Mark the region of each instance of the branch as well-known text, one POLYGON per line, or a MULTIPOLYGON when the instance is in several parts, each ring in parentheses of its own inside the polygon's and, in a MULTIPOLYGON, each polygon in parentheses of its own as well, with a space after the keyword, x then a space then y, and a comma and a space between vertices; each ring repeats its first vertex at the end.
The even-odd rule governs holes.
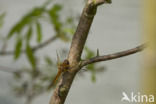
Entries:
POLYGON ((84 61, 83 62, 82 60, 81 67, 86 66, 86 65, 91 64, 102 61, 106 61, 118 58, 130 55, 141 51, 145 48, 145 47, 144 43, 143 45, 138 46, 134 48, 124 51, 111 54, 101 56, 97 56, 86 60, 84 61))
MULTIPOLYGON (((68 56, 68 60, 70 64, 71 69, 63 74, 57 86, 54 91, 53 96, 52 96, 49 104, 64 104, 65 100, 67 96, 71 86, 74 78, 76 74, 81 68, 79 63, 80 61, 82 52, 86 41, 88 36, 88 33, 90 29, 92 22, 96 13, 97 7, 99 4, 96 3, 95 0, 89 0, 88 1, 84 8, 80 18, 79 23, 77 27, 77 29, 73 37, 70 49, 68 56)), ((102 0, 104 1, 106 0, 102 0)), ((99 0, 96 0, 97 1, 99 0)))
POLYGON ((96 13, 97 9, 98 6, 105 3, 111 3, 111 0, 88 0, 87 4, 86 5, 83 10, 79 23, 77 27, 77 29, 73 37, 70 49, 68 56, 68 59, 70 63, 72 66, 76 64, 80 61, 82 52, 87 38, 88 37, 88 33, 92 24, 92 22, 96 13))
MULTIPOLYGON (((57 39, 57 36, 56 35, 50 38, 44 42, 36 46, 32 47, 33 52, 34 51, 38 51, 37 50, 42 48, 46 46, 51 43, 57 39)), ((1 50, 0 55, 10 55, 14 54, 14 51, 2 51, 1 50)), ((21 53, 25 53, 26 51, 27 50, 22 50, 21 53)))
POLYGON ((13 73, 18 70, 13 68, 2 66, 0 66, 0 71, 4 72, 13 73))
POLYGON ((47 40, 41 44, 39 44, 39 45, 32 48, 33 51, 35 51, 46 46, 51 43, 57 39, 57 36, 56 35, 52 37, 47 40))
POLYGON ((73 37, 70 49, 68 56, 68 59, 70 63, 72 66, 78 63, 79 62, 81 57, 82 51, 84 47, 88 34, 89 31, 93 20, 96 13, 97 7, 94 3, 93 0, 88 0, 88 2, 84 8, 80 19, 79 23, 77 27, 77 29, 73 37))

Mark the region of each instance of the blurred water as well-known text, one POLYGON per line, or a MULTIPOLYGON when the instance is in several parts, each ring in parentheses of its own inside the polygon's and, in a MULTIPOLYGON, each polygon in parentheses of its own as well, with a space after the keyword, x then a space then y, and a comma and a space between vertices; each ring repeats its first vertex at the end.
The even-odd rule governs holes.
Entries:
MULTIPOLYGON (((139 44, 141 40, 141 30, 140 26, 141 18, 141 0, 113 0, 113 3, 110 5, 104 5, 98 8, 97 14, 95 18, 88 38, 87 43, 93 50, 100 49, 100 54, 106 54, 115 52, 127 49, 132 48, 139 44)), ((107 66, 107 71, 98 75, 96 83, 92 83, 90 79, 90 74, 86 72, 84 77, 77 76, 76 80, 74 82, 66 101, 66 104, 73 104, 71 103, 78 104, 128 104, 128 103, 120 101, 122 94, 122 90, 128 93, 132 91, 137 92, 139 87, 140 53, 138 54, 114 60, 107 62, 103 62, 99 64, 107 66)), ((35 6, 42 4, 44 0, 0 0, 0 11, 6 11, 7 15, 5 21, 5 25, 3 29, 2 34, 7 34, 11 26, 17 21, 28 11, 35 6)), ((22 104, 23 100, 18 99, 16 100, 13 96, 9 90, 8 83, 11 77, 11 74, 3 72, 0 72, 0 104, 18 104, 16 103, 22 104)), ((83 0, 67 0, 62 2, 66 3, 64 8, 69 8, 63 12, 65 16, 69 9, 73 12, 81 13, 84 4, 83 0)), ((9 56, 5 57, 0 57, 0 65, 10 66, 16 69, 22 65, 28 65, 28 64, 26 59, 24 55, 20 60, 15 63, 13 62, 12 57, 9 56)), ((45 48, 38 53, 40 55, 44 55, 44 53, 51 54, 49 55, 55 56, 55 50, 64 47, 61 42, 57 41, 56 43, 45 48)), ((45 94, 36 99, 33 104, 48 104, 51 94, 52 93, 45 94)), ((47 29, 48 31, 44 38, 49 37, 48 32, 52 32, 47 29)), ((69 48, 69 45, 64 45, 68 48, 69 48)), ((13 48, 11 45, 9 49, 13 48)))

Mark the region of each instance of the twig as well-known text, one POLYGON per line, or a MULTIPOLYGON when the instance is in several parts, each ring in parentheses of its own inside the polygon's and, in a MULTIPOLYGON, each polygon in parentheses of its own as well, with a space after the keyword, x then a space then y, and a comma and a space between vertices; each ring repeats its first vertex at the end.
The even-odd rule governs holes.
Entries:
POLYGON ((2 66, 0 66, 0 71, 9 73, 13 73, 17 71, 18 70, 13 68, 2 66))
POLYGON ((102 61, 106 61, 118 58, 130 55, 141 51, 145 48, 145 47, 144 43, 143 45, 138 46, 134 48, 128 50, 115 53, 101 56, 97 56, 83 61, 82 60, 81 67, 85 66, 89 64, 91 64, 102 61))
POLYGON ((39 45, 34 47, 32 50, 35 51, 46 46, 51 43, 57 39, 57 36, 56 35, 52 37, 47 40, 41 44, 39 44, 39 45))
MULTIPOLYGON (((44 42, 36 46, 32 47, 33 52, 34 51, 38 51, 37 50, 42 48, 46 46, 57 39, 57 36, 56 35, 50 38, 44 42)), ((10 55, 14 54, 14 51, 2 51, 1 50, 0 55, 10 55)), ((23 53, 27 50, 22 50, 21 53, 23 53)))

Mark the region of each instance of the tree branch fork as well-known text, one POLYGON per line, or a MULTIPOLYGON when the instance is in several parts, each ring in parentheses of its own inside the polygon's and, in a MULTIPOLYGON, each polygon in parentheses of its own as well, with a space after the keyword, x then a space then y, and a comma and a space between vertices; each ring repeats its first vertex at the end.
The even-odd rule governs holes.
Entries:
POLYGON ((76 31, 73 37, 67 60, 69 61, 71 69, 68 71, 63 73, 61 78, 54 91, 49 104, 64 104, 66 98, 71 87, 73 81, 78 71, 82 69, 81 68, 89 64, 92 64, 97 62, 110 60, 133 54, 139 52, 144 49, 144 45, 141 45, 134 48, 128 50, 115 53, 101 56, 96 56, 92 58, 82 61, 81 60, 81 56, 85 43, 87 39, 90 28, 93 20, 96 13, 97 7, 102 4, 106 3, 110 3, 111 0, 88 0, 84 8, 80 18, 79 23, 77 27, 76 31))

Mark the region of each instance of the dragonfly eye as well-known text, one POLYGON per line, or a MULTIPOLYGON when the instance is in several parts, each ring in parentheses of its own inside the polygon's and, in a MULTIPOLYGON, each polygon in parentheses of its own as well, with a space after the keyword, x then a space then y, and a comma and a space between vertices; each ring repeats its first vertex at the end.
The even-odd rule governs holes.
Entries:
POLYGON ((66 58, 66 61, 65 59, 63 63, 67 65, 69 65, 69 62, 66 58))

